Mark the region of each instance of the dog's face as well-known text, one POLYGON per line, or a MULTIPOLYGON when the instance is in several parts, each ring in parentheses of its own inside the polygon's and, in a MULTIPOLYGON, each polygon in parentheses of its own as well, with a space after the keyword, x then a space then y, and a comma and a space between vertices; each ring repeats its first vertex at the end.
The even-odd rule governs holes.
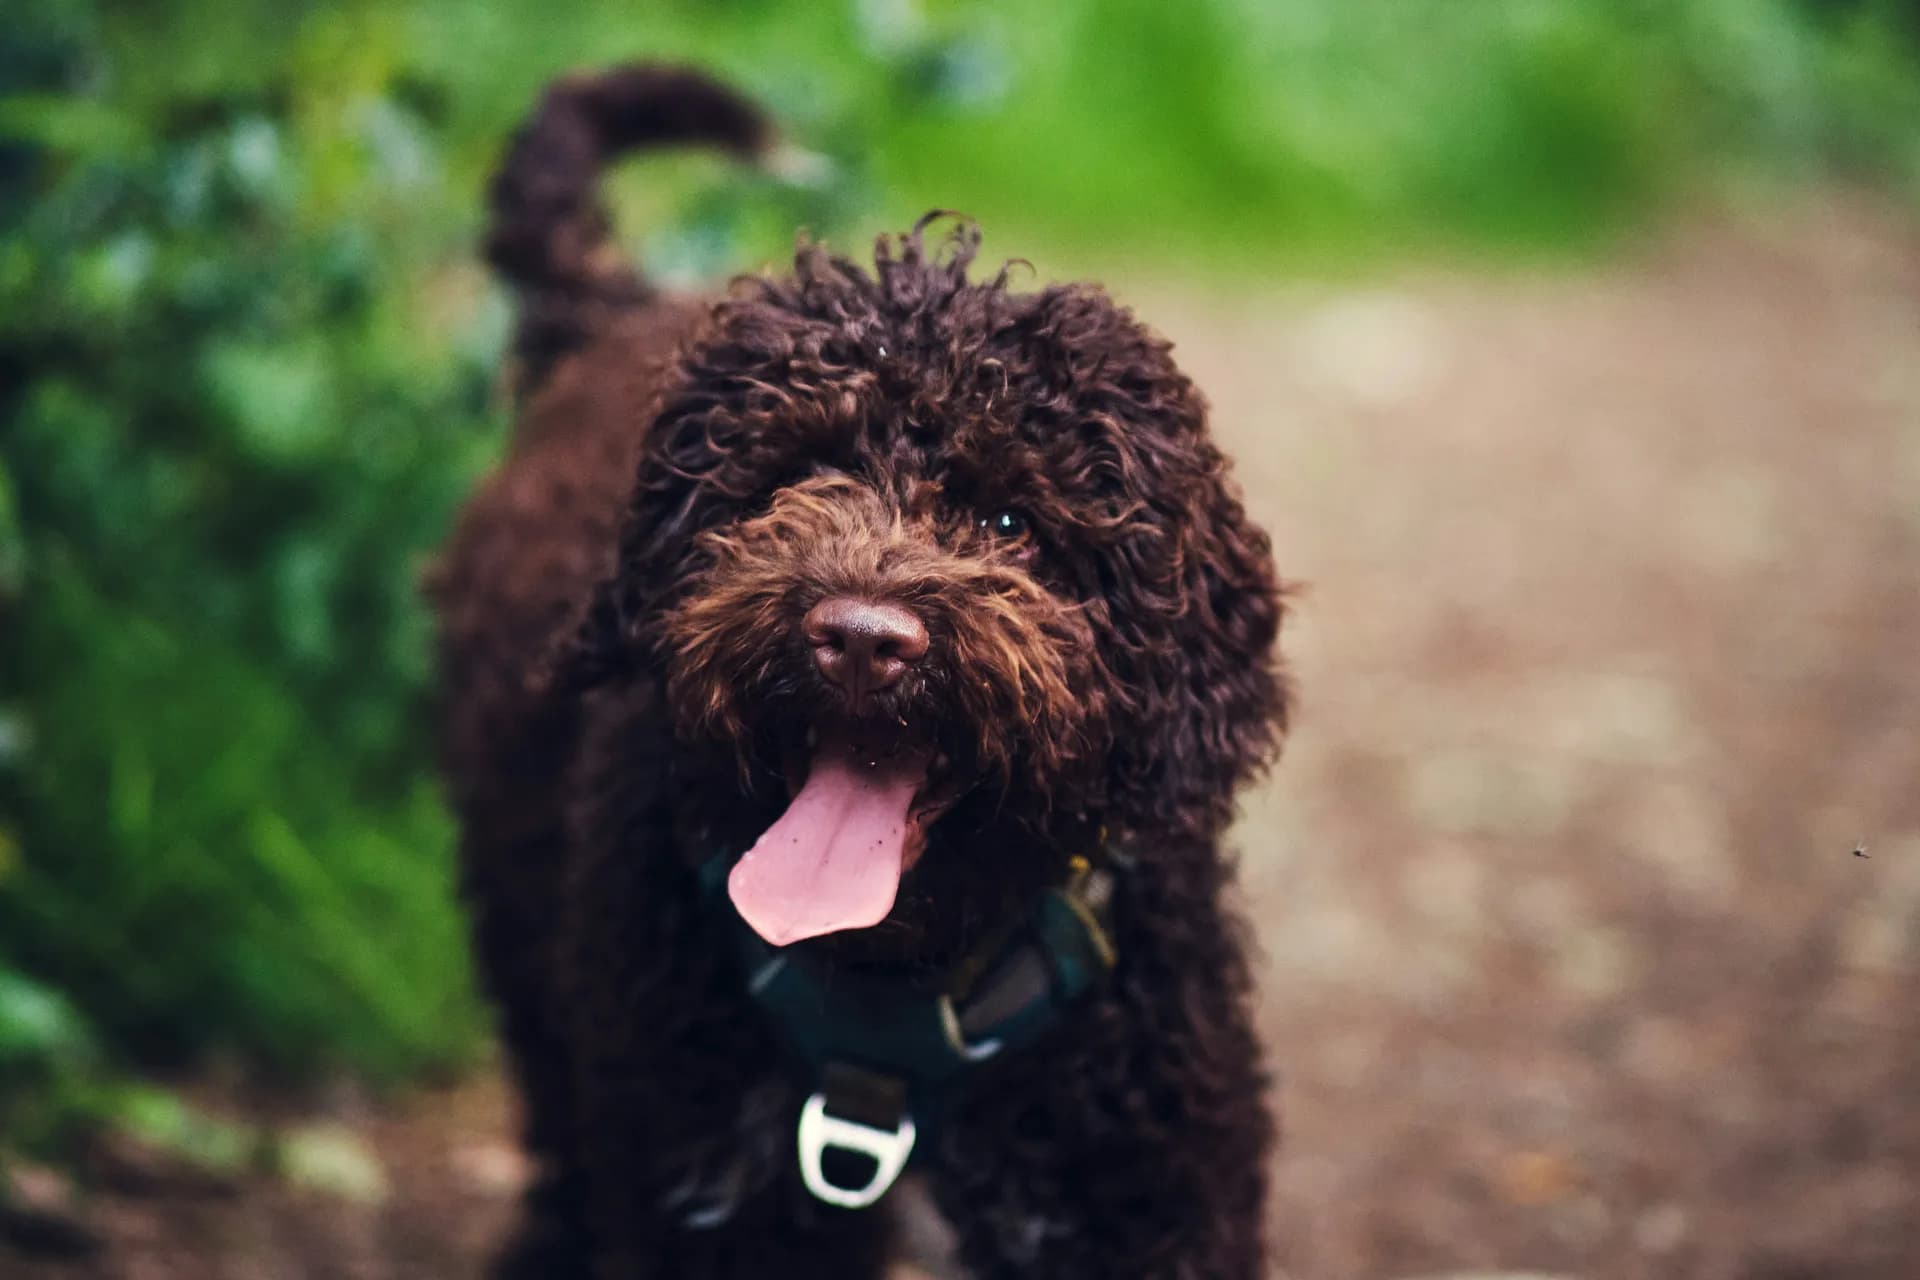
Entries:
POLYGON ((773 943, 873 925, 893 912, 902 875, 930 889, 915 896, 936 911, 982 881, 1044 883, 1109 829, 1144 841, 1205 842, 1228 817, 1232 789, 1271 755, 1283 703, 1271 653, 1281 609, 1266 540, 1247 520, 1205 431, 1203 403, 1159 342, 1096 289, 1063 288, 1025 295, 964 279, 974 240, 962 233, 945 259, 924 253, 917 233, 879 251, 876 274, 803 250, 792 282, 759 282, 726 301, 650 431, 616 577, 602 591, 585 631, 581 662, 660 683, 687 760, 725 761, 736 785, 724 803, 753 840, 729 884, 742 915, 773 943))

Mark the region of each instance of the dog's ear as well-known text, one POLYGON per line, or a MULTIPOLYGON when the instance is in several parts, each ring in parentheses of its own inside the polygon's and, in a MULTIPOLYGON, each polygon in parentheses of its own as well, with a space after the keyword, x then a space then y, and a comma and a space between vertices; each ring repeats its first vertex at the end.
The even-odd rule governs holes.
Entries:
POLYGON ((627 676, 639 665, 639 650, 628 610, 622 606, 623 587, 619 573, 598 583, 576 627, 562 634, 533 678, 546 691, 567 694, 579 694, 627 676))
POLYGON ((1175 793, 1185 790, 1197 804, 1210 794, 1224 819, 1228 793, 1267 767, 1277 753, 1286 722, 1286 689, 1274 652, 1283 615, 1282 593, 1266 533, 1251 521, 1223 461, 1209 443, 1204 475, 1190 492, 1188 511, 1179 531, 1182 571, 1191 606, 1174 628, 1189 685, 1184 708, 1175 711, 1175 758, 1168 766, 1175 793))
POLYGON ((1286 722, 1286 689, 1274 650, 1284 607, 1267 537, 1249 518, 1218 453, 1203 437, 1194 437, 1193 470, 1185 477, 1162 475, 1171 503, 1155 515, 1165 522, 1156 540, 1159 576, 1166 587, 1114 605, 1115 611, 1136 610, 1137 640, 1127 657, 1137 723, 1117 738, 1115 755, 1116 810, 1145 826, 1202 839, 1215 835, 1231 820, 1234 791, 1272 763, 1286 722))
MULTIPOLYGON (((725 491, 699 483, 698 474, 675 463, 671 449, 649 449, 640 462, 633 495, 623 519, 616 568, 596 586, 577 626, 560 641, 547 665, 547 678, 559 690, 579 692, 658 668, 662 622, 684 586, 698 578, 706 553, 697 534, 731 517, 736 505, 725 491)), ((710 426, 701 415, 673 414, 671 409, 653 427, 660 437, 686 436, 701 442, 697 447, 712 448, 710 426)))
POLYGON ((611 572, 598 583, 577 625, 560 640, 547 664, 545 676, 557 690, 579 692, 657 669, 664 614, 703 568, 706 553, 698 535, 736 515, 739 501, 721 474, 725 450, 741 428, 732 404, 687 387, 667 401, 648 429, 650 437, 637 465, 633 489, 621 522, 617 559, 611 572))
POLYGON ((1266 535, 1248 516, 1224 458, 1208 437, 1206 401, 1172 361, 1170 347, 1096 290, 1075 287, 1041 294, 1032 328, 1048 342, 1053 374, 1070 379, 1063 389, 1079 419, 1085 468, 1108 479, 1107 519, 1125 532, 1100 555, 1099 581, 1106 660, 1120 692, 1107 780, 1109 812, 1122 826, 1206 840, 1231 819, 1233 792, 1273 760, 1285 728, 1286 688, 1273 651, 1282 617, 1282 592, 1266 535))

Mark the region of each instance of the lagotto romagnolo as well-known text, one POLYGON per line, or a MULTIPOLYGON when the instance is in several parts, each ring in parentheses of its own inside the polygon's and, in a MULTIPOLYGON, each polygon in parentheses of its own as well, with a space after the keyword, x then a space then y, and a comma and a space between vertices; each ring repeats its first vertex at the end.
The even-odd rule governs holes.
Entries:
POLYGON ((1055 1280, 1250 1280, 1263 1275, 1264 1196, 1273 1129, 1224 832, 1235 790, 1275 756, 1284 722, 1284 686, 1273 651, 1283 607, 1267 538, 1248 518, 1207 427, 1205 403, 1160 338, 1097 287, 1077 283, 1016 292, 1006 271, 973 268, 980 233, 962 219, 881 239, 869 266, 803 242, 789 274, 739 280, 717 299, 667 296, 615 252, 595 185, 620 153, 658 145, 711 144, 753 161, 778 151, 755 106, 693 71, 639 65, 556 83, 516 139, 495 183, 487 255, 516 293, 518 425, 507 458, 467 506, 432 576, 443 674, 443 741, 481 972, 498 1009, 539 1174, 499 1275, 614 1278, 879 1277, 893 1243, 896 1174, 922 1183, 974 1276, 1055 1280))

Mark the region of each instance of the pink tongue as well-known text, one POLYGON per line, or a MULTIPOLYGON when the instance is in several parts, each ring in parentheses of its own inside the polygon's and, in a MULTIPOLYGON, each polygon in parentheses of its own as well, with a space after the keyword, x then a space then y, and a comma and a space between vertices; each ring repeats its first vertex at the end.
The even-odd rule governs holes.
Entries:
POLYGON ((840 736, 820 743, 805 783, 786 810, 732 869, 728 884, 730 897, 742 918, 771 945, 780 946, 827 933, 876 925, 892 910, 900 879, 909 805, 924 779, 928 756, 924 751, 874 752, 840 736))

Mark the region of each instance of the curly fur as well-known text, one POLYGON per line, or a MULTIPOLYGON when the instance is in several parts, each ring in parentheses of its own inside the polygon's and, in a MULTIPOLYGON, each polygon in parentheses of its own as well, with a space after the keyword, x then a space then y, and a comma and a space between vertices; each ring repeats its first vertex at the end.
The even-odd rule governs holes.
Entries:
POLYGON ((719 850, 744 849, 781 811, 784 755, 833 696, 808 665, 798 621, 815 601, 842 591, 909 604, 928 625, 930 655, 882 698, 884 711, 930 727, 968 789, 938 818, 887 922, 803 944, 826 964, 938 972, 1061 876, 1075 855, 1121 850, 1114 979, 1027 1053, 980 1069, 927 1161, 927 1179, 974 1275, 1083 1280, 1260 1276, 1265 1167, 1273 1135, 1229 861, 1218 844, 1237 787, 1274 756, 1283 726, 1284 690, 1272 653, 1282 608, 1266 536, 1248 520, 1205 425, 1205 403, 1158 338, 1094 286, 1013 292, 1006 275, 970 280, 979 234, 965 224, 930 249, 920 226, 878 244, 872 270, 804 244, 790 277, 744 280, 710 306, 670 300, 581 271, 581 227, 603 229, 581 160, 656 136, 736 144, 752 108, 689 72, 672 81, 719 111, 710 127, 681 99, 671 133, 639 127, 667 73, 633 68, 566 86, 522 136, 496 186, 495 253, 526 300, 521 347, 531 370, 512 456, 469 504, 431 584, 442 629, 445 749, 479 957, 527 1103, 527 1140, 545 1172, 499 1274, 615 1277, 878 1276, 890 1243, 886 1215, 826 1209, 799 1188, 792 1140, 799 1100, 690 869, 719 850), (556 177, 537 139, 557 109, 571 139, 556 177), (981 516, 1019 510, 1032 533, 1012 544, 980 529, 981 516))

